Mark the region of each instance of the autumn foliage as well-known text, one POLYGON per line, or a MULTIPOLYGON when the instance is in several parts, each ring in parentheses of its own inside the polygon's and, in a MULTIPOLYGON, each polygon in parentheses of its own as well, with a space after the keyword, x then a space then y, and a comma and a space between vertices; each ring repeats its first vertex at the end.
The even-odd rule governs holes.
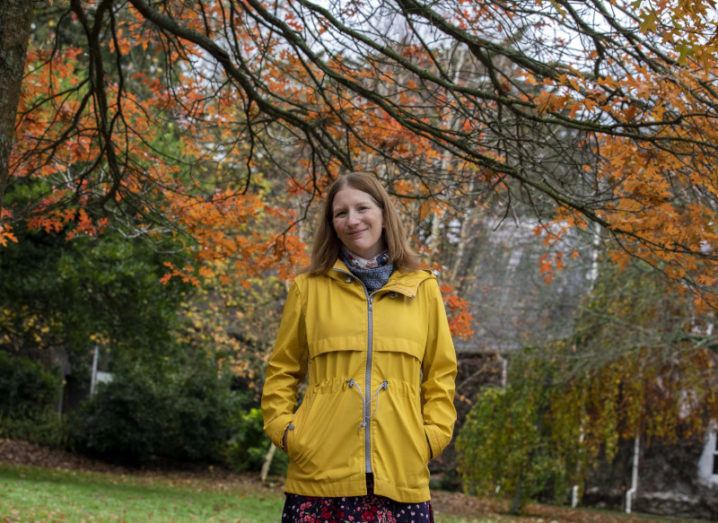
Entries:
MULTIPOLYGON (((68 237, 102 234, 109 226, 131 236, 175 235, 186 251, 186 264, 168 263, 164 280, 246 279, 277 269, 284 278, 306 262, 307 221, 327 184, 343 170, 371 169, 385 181, 416 223, 415 240, 432 263, 443 256, 433 244, 442 227, 420 235, 421 226, 439 224, 488 199, 538 216, 546 226, 538 232, 555 245, 566 230, 599 225, 601 239, 619 265, 639 257, 694 292, 700 305, 715 305, 718 184, 716 177, 718 96, 714 88, 717 44, 710 19, 711 2, 658 1, 560 2, 538 0, 525 6, 507 2, 347 0, 328 7, 306 0, 285 2, 208 0, 194 4, 181 1, 56 0, 36 10, 17 120, 15 142, 0 219, 0 244, 17 241, 17 224, 68 237), (393 21, 375 26, 365 20, 393 21)), ((555 252, 540 261, 546 279, 580 253, 555 252)), ((453 319, 459 332, 471 332, 465 305, 450 301, 449 309, 464 310, 453 319)))

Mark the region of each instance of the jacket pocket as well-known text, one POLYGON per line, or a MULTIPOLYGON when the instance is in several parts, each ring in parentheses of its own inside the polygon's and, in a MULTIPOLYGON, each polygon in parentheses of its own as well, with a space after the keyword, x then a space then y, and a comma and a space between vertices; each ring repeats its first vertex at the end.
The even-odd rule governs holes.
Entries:
POLYGON ((360 472, 363 455, 362 436, 359 425, 361 420, 362 405, 360 396, 348 388, 346 379, 333 378, 314 386, 311 390, 311 398, 303 412, 295 418, 293 434, 288 439, 288 454, 294 465, 292 473, 294 478, 311 481, 329 481, 345 479, 360 472))
POLYGON ((381 396, 380 402, 377 406, 375 417, 375 448, 372 456, 375 464, 375 471, 378 477, 395 477, 397 484, 409 488, 419 488, 428 482, 428 471, 429 449, 426 439, 420 405, 420 398, 418 389, 406 382, 391 379, 388 386, 381 396))
POLYGON ((425 427, 424 428, 424 441, 423 439, 425 450, 425 463, 429 464, 428 463, 433 457, 429 440, 429 437, 425 427))
POLYGON ((295 437, 298 426, 303 426, 308 413, 311 409, 311 405, 315 395, 308 391, 305 395, 303 400, 299 407, 295 412, 294 419, 290 424, 287 431, 286 442, 286 452, 290 460, 297 461, 301 455, 300 450, 298 449, 295 437))

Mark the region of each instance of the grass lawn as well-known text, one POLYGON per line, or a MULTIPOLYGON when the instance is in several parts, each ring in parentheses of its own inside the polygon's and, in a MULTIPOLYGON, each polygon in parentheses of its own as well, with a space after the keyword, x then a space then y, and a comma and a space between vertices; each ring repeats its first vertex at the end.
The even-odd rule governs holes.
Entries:
MULTIPOLYGON (((233 479, 228 480, 167 475, 130 475, 41 468, 0 463, 0 523, 51 522, 218 522, 277 523, 281 512, 284 497, 280 490, 263 487, 249 480, 233 479)), ((488 523, 509 520, 504 518, 488 518, 475 519, 443 514, 437 516, 437 523, 488 523)))
MULTIPOLYGON (((0 523, 52 522, 210 522, 277 523, 283 502, 281 489, 263 486, 251 477, 204 474, 137 473, 132 474, 56 469, 7 464, 0 462, 0 523)), ((437 523, 501 523, 510 521, 533 522, 593 522, 600 523, 668 520, 647 518, 636 515, 630 518, 618 513, 604 513, 588 510, 575 510, 537 505, 533 514, 519 518, 513 518, 499 513, 499 509, 483 500, 456 493, 436 493, 435 506, 437 523)))
POLYGON ((57 470, 0 464, 0 521, 7 523, 38 521, 43 522, 257 522, 277 523, 283 500, 280 492, 266 491, 240 481, 218 481, 125 475, 57 470))

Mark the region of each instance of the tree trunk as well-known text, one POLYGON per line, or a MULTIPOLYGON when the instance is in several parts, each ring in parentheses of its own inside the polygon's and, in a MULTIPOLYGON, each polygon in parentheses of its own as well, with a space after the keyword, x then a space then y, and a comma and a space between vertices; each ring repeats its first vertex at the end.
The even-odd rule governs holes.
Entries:
POLYGON ((32 2, 28 0, 0 0, 0 211, 3 207, 4 195, 8 184, 9 170, 9 160, 15 132, 15 124, 28 42, 30 37, 32 13, 32 2))

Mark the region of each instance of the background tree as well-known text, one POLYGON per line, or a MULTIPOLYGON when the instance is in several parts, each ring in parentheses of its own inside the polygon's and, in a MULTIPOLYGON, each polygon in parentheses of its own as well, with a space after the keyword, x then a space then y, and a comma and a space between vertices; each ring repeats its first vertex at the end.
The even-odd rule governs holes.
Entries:
POLYGON ((12 241, 14 237, 11 232, 4 229, 4 221, 7 211, 3 199, 8 182, 9 170, 9 161, 15 134, 16 113, 25 63, 25 56, 30 34, 30 23, 32 15, 32 3, 20 0, 0 2, 0 244, 5 244, 8 240, 12 241))
POLYGON ((706 431, 718 416, 718 383, 715 338, 705 335, 703 318, 695 314, 695 305, 687 294, 671 289, 667 279, 643 263, 634 263, 622 270, 612 265, 605 268, 580 311, 573 336, 550 345, 520 352, 510 357, 508 384, 506 388, 491 388, 481 392, 461 431, 457 444, 464 488, 470 492, 488 494, 498 492, 512 498, 512 509, 518 512, 529 498, 567 502, 570 485, 582 485, 603 464, 612 463, 621 444, 639 436, 644 446, 659 444, 669 446, 679 441, 689 441, 701 446, 706 431))
MULTIPOLYGON (((87 230, 120 202, 142 229, 165 218, 193 234, 199 229, 192 211, 197 205, 244 208, 240 219, 251 219, 264 208, 252 204, 259 158, 271 162, 277 137, 297 152, 294 164, 273 163, 288 185, 278 190, 300 194, 307 205, 341 168, 373 167, 389 182, 416 181, 394 189, 401 197, 474 204, 479 194, 496 194, 507 210, 516 200, 529 203, 542 220, 554 220, 566 227, 600 223, 618 258, 637 256, 700 291, 710 291, 715 282, 715 91, 711 86, 716 48, 707 1, 689 6, 684 2, 539 2, 529 5, 498 1, 472 5, 454 0, 427 3, 418 1, 332 2, 323 7, 308 0, 285 2, 207 0, 191 6, 181 1, 55 1, 35 14, 54 17, 57 34, 82 34, 82 42, 55 38, 52 49, 42 42, 30 52, 18 127, 20 137, 11 166, 13 184, 28 175, 51 178, 54 190, 29 211, 61 225, 68 220, 53 210, 88 208, 87 230), (217 158, 229 159, 223 191, 202 192, 203 165, 217 165, 217 158), (182 139, 182 158, 155 150, 154 142, 169 131, 182 139), (152 45, 157 60, 136 60, 152 45), (176 178, 181 165, 193 178, 176 178)), ((273 262, 295 249, 284 232, 299 216, 273 208, 279 225, 272 233, 285 245, 272 251, 273 262)), ((560 228, 546 230, 549 237, 561 236, 560 228)), ((267 250, 253 254, 261 266, 267 250)), ((200 239, 200 253, 212 243, 200 239)))

